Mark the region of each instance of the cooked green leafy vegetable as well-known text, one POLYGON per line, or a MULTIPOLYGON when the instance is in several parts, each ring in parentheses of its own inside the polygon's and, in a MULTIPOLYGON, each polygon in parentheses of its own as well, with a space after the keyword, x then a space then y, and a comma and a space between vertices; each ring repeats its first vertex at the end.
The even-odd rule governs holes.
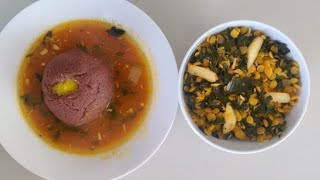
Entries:
POLYGON ((125 32, 123 29, 118 28, 114 26, 112 26, 111 29, 107 30, 107 31, 111 36, 118 37, 126 33, 125 32))
POLYGON ((53 33, 51 32, 53 31, 48 31, 45 35, 42 40, 42 45, 46 45, 46 44, 50 38, 52 38, 53 33))
POLYGON ((293 60, 289 60, 286 56, 290 51, 285 43, 272 39, 261 32, 247 27, 230 27, 220 33, 208 36, 207 39, 198 46, 189 61, 188 68, 184 75, 184 84, 183 88, 185 101, 189 112, 193 120, 206 135, 227 140, 233 138, 262 142, 270 139, 275 136, 280 136, 286 127, 286 122, 285 117, 297 102, 300 85, 299 64, 293 60))

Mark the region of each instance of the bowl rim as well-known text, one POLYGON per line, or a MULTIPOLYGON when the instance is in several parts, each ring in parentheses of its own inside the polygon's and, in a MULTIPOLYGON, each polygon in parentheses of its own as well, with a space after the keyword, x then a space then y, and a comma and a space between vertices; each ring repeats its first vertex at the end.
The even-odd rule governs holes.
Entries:
POLYGON ((229 153, 236 154, 252 154, 262 152, 270 149, 280 144, 292 134, 300 124, 306 112, 309 103, 310 91, 310 79, 309 70, 307 64, 303 55, 300 50, 297 46, 287 35, 271 25, 256 21, 250 20, 235 20, 233 21, 229 21, 221 23, 211 28, 200 35, 194 42, 190 47, 186 53, 182 61, 179 71, 179 82, 178 93, 179 105, 185 120, 194 132, 204 141, 208 144, 218 149, 229 153), (305 79, 306 97, 307 97, 306 102, 303 106, 302 112, 298 120, 291 129, 287 129, 288 133, 280 138, 280 139, 271 144, 264 147, 258 148, 254 150, 247 150, 243 151, 224 147, 213 142, 206 138, 193 123, 193 122, 186 109, 187 109, 183 96, 183 78, 186 67, 190 57, 194 51, 195 48, 209 35, 218 33, 217 30, 222 28, 225 29, 229 27, 238 26, 252 26, 253 24, 261 27, 265 27, 269 29, 273 32, 277 32, 281 36, 288 42, 290 42, 298 54, 301 58, 301 62, 305 65, 307 71, 305 73, 307 78, 305 79))

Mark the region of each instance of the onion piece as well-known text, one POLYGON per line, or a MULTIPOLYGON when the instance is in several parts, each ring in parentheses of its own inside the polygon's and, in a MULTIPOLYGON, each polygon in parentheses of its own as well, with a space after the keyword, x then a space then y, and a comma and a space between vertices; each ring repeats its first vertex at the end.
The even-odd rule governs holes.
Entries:
POLYGON ((265 96, 270 96, 272 97, 272 101, 280 103, 289 103, 290 101, 290 95, 288 93, 278 92, 270 92, 265 94, 267 95, 265 96))
POLYGON ((218 80, 218 78, 217 74, 210 70, 206 68, 201 67, 190 64, 188 64, 188 70, 187 68, 188 73, 190 73, 192 75, 200 77, 204 79, 205 79, 210 82, 214 82, 218 80))
POLYGON ((137 84, 140 78, 142 73, 142 69, 141 67, 137 65, 133 65, 130 70, 128 77, 128 80, 132 82, 133 84, 137 84))
POLYGON ((248 53, 247 51, 248 56, 247 61, 248 59, 247 64, 247 68, 249 69, 250 67, 254 62, 260 50, 264 40, 261 36, 259 36, 255 38, 254 39, 250 44, 248 48, 248 53))
POLYGON ((236 117, 233 109, 231 105, 230 104, 229 102, 226 106, 226 109, 224 115, 225 123, 223 127, 223 134, 225 134, 231 131, 235 128, 236 124, 236 117))

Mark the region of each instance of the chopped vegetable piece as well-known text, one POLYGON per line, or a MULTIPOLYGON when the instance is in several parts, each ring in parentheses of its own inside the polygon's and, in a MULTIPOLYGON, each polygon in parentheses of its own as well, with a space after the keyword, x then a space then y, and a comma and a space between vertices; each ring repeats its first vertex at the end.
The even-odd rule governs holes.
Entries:
POLYGON ((288 93, 278 92, 270 92, 265 94, 267 95, 265 96, 270 96, 272 97, 272 101, 280 103, 289 103, 290 101, 290 95, 288 93))
POLYGON ((210 70, 202 67, 197 66, 190 64, 188 64, 188 70, 186 71, 192 75, 200 77, 204 79, 205 79, 210 82, 214 82, 218 80, 218 78, 217 74, 210 70))
POLYGON ((137 84, 139 80, 142 73, 142 69, 141 67, 137 65, 133 65, 130 70, 128 77, 128 80, 132 82, 134 83, 132 84, 137 84))
POLYGON ((224 115, 225 123, 223 127, 223 134, 229 133, 229 132, 233 130, 236 125, 236 117, 233 109, 231 105, 230 104, 229 102, 226 106, 226 109, 224 115))
POLYGON ((114 26, 112 26, 111 29, 107 30, 107 31, 111 36, 118 37, 126 33, 125 32, 123 29, 118 28, 114 26))
POLYGON ((247 67, 249 70, 249 68, 254 62, 260 50, 263 43, 263 38, 260 36, 259 36, 255 38, 250 44, 248 48, 247 54, 248 53, 247 67))
POLYGON ((245 92, 247 92, 252 89, 253 83, 252 85, 252 80, 251 80, 248 78, 233 78, 227 85, 227 92, 231 93, 235 93, 239 94, 245 92))

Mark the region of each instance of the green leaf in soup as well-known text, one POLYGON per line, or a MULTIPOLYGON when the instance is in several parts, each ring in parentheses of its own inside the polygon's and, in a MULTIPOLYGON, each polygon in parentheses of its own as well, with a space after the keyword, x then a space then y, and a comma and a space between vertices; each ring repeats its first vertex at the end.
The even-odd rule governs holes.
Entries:
POLYGON ((78 43, 74 46, 77 46, 75 47, 86 53, 88 52, 87 49, 88 48, 84 45, 80 43, 78 43))
POLYGON ((107 31, 111 36, 118 37, 126 33, 125 32, 123 29, 118 28, 114 26, 112 26, 111 29, 107 30, 107 31))
POLYGON ((39 96, 35 94, 27 94, 20 96, 20 97, 22 101, 23 101, 25 105, 33 107, 33 106, 40 105, 42 102, 42 98, 43 100, 42 96, 39 96))
POLYGON ((44 76, 38 73, 37 74, 36 72, 35 77, 40 83, 42 81, 42 77, 44 76))
POLYGON ((45 35, 42 40, 42 44, 45 45, 46 45, 47 41, 47 40, 51 38, 53 34, 52 31, 48 31, 45 35))
POLYGON ((248 78, 232 78, 232 80, 228 83, 227 88, 227 92, 230 93, 234 93, 238 94, 243 92, 247 92, 251 90, 252 90, 252 81, 248 78))

